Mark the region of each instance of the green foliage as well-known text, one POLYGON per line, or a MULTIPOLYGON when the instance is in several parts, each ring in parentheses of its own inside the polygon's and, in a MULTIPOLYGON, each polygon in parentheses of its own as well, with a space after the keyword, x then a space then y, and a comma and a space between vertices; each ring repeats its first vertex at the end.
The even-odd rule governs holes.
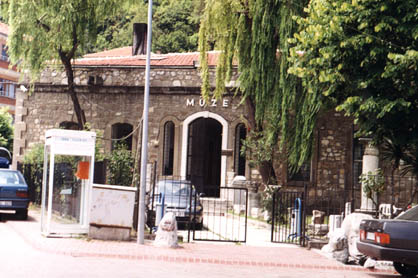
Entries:
MULTIPOLYGON (((121 12, 113 15, 107 15, 103 22, 99 28, 96 43, 88 46, 87 52, 95 52, 132 45, 133 23, 147 23, 147 14, 148 4, 141 1, 136 1, 135 6, 128 3, 121 5, 121 12)), ((159 6, 154 1, 154 8, 159 6)))
POLYGON ((8 41, 10 57, 13 63, 20 62, 19 67, 23 69, 30 69, 31 77, 36 77, 40 72, 43 69, 53 61, 62 61, 58 52, 70 53, 74 52, 74 57, 83 54, 79 51, 83 49, 89 44, 95 43, 98 28, 106 16, 112 16, 118 9, 122 2, 115 0, 53 0, 38 1, 20 0, 10 0, 8 8, 9 16, 9 21, 12 30, 8 41))
POLYGON ((294 35, 290 58, 292 65, 289 72, 302 78, 304 85, 316 98, 333 102, 339 111, 345 111, 347 115, 352 116, 359 128, 358 135, 371 136, 376 144, 384 144, 386 150, 395 152, 390 156, 394 161, 393 166, 399 165, 399 161, 403 160, 410 166, 413 173, 418 175, 418 128, 416 118, 418 114, 418 12, 418 2, 413 0, 398 1, 388 0, 336 0, 312 0, 306 10, 306 17, 296 17, 297 22, 301 30, 294 35))
POLYGON ((35 144, 29 151, 25 153, 23 160, 24 164, 28 164, 41 165, 41 167, 43 167, 44 155, 44 144, 42 144, 38 143, 40 144, 35 144))
POLYGON ((7 25, 8 21, 8 2, 10 1, 6 0, 2 0, 1 2, 0 0, 0 21, 6 23, 7 25))
POLYGON ((368 173, 360 175, 360 183, 362 184, 363 190, 367 197, 367 198, 371 199, 376 206, 377 206, 377 198, 379 194, 383 192, 386 188, 385 183, 385 181, 382 170, 379 167, 374 173, 370 171, 368 173))
POLYGON ((86 121, 85 113, 80 104, 75 90, 74 75, 72 64, 73 59, 79 56, 90 45, 95 43, 99 26, 108 15, 112 16, 120 7, 123 2, 116 0, 48 0, 39 1, 23 0, 10 0, 7 4, 11 33, 8 38, 9 53, 12 63, 17 65, 22 72, 28 72, 32 84, 38 79, 39 75, 47 66, 52 67, 54 63, 59 64, 65 71, 67 79, 67 92, 71 98, 78 124, 78 128, 82 130, 86 121))
POLYGON ((126 145, 122 144, 117 144, 116 147, 108 157, 108 171, 109 183, 115 185, 127 186, 131 186, 134 166, 134 159, 132 155, 131 151, 127 150, 126 145))
POLYGON ((96 133, 95 152, 95 162, 104 161, 106 158, 106 156, 104 152, 104 147, 103 138, 104 138, 102 130, 92 130, 96 133))
POLYGON ((276 149, 276 139, 266 136, 266 134, 262 132, 253 132, 248 133, 246 138, 243 142, 243 146, 241 150, 241 155, 248 157, 248 162, 251 167, 259 167, 263 161, 270 161, 273 159, 273 155, 276 149))
MULTIPOLYGON (((241 1, 231 0, 209 0, 206 4, 199 35, 199 45, 202 80, 202 93, 205 98, 213 97, 220 98, 225 91, 225 83, 230 80, 231 71, 234 66, 234 61, 238 63, 239 79, 239 89, 236 93, 249 108, 248 126, 257 138, 268 144, 264 151, 270 151, 271 147, 276 145, 280 134, 280 147, 285 147, 288 154, 288 161, 297 168, 311 156, 315 120, 321 106, 320 99, 304 90, 296 77, 288 74, 288 66, 289 45, 288 40, 296 29, 295 23, 291 18, 301 13, 306 1, 302 0, 290 3, 271 0, 264 1, 258 0, 241 1), (209 81, 210 75, 207 59, 207 53, 215 41, 215 49, 221 50, 216 72, 216 86, 213 91, 209 81)), ((252 152, 259 152, 258 158, 269 159, 268 154, 262 155, 263 150, 252 148, 252 152)), ((270 161, 258 161, 259 165, 270 161)), ((251 148, 251 143, 246 145, 251 148)))
POLYGON ((10 151, 13 149, 13 132, 12 117, 8 112, 8 108, 6 107, 2 107, 4 108, 0 108, 0 147, 4 147, 10 151))
POLYGON ((193 18, 194 6, 199 1, 191 0, 169 0, 163 2, 159 9, 155 12, 153 20, 153 50, 163 52, 161 53, 180 52, 185 52, 197 50, 197 37, 199 25, 199 21, 193 18))
MULTIPOLYGON (((161 0, 159 1, 153 1, 153 38, 152 51, 166 53, 171 52, 182 52, 193 51, 197 49, 197 35, 200 21, 200 17, 203 7, 203 0, 161 0)), ((97 44, 89 47, 87 51, 92 52, 132 45, 132 29, 133 23, 147 23, 147 18, 148 2, 140 2, 135 5, 126 5, 122 6, 123 12, 107 17, 103 24, 99 29, 97 44)))

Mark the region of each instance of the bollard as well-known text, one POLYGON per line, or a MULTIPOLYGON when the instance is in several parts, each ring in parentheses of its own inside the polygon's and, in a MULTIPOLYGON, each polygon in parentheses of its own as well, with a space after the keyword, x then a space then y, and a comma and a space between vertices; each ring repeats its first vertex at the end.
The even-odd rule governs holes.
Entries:
POLYGON ((154 242, 154 246, 165 247, 175 248, 178 247, 177 238, 178 240, 177 231, 177 224, 175 215, 171 212, 168 212, 162 219, 159 224, 158 229, 156 233, 156 237, 154 242))

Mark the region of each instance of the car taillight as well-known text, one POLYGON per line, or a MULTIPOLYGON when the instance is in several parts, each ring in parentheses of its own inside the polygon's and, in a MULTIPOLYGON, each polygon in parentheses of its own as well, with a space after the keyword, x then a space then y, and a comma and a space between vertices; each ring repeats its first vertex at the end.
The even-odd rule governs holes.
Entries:
POLYGON ((28 198, 28 192, 26 191, 17 191, 16 194, 17 197, 22 198, 28 198))
POLYGON ((359 232, 360 240, 365 240, 366 238, 366 231, 364 230, 360 230, 359 232))
POLYGON ((375 233, 375 242, 382 245, 390 244, 390 235, 385 233, 375 233))

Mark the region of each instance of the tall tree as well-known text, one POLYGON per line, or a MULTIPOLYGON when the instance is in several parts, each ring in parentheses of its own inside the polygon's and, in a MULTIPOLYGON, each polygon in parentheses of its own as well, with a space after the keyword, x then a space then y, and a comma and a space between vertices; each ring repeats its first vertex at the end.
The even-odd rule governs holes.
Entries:
POLYGON ((36 80, 40 72, 46 67, 58 62, 63 66, 67 76, 67 91, 72 100, 78 123, 79 129, 84 129, 86 118, 77 96, 74 81, 74 74, 71 62, 90 44, 95 43, 98 28, 105 17, 114 14, 121 5, 121 1, 115 0, 44 0, 40 1, 20 0, 9 0, 8 7, 9 23, 11 27, 8 43, 10 56, 13 63, 19 63, 20 69, 29 70, 32 80, 36 80))
POLYGON ((249 0, 245 1, 229 0, 208 0, 206 6, 200 29, 199 48, 201 53, 202 87, 202 94, 206 97, 221 97, 225 91, 225 82, 231 78, 231 70, 237 62, 239 75, 237 93, 248 108, 247 126, 250 131, 247 144, 253 154, 263 180, 265 184, 276 183, 276 178, 273 166, 273 154, 278 143, 279 133, 281 140, 279 145, 287 152, 288 162, 297 168, 310 157, 312 148, 313 132, 316 116, 321 106, 311 94, 307 94, 296 77, 288 74, 289 39, 297 27, 291 16, 301 14, 306 1, 249 0), (207 62, 207 52, 213 44, 221 52, 216 71, 216 88, 212 90, 209 80, 209 68, 207 62))
MULTIPOLYGON (((198 32, 202 11, 204 7, 204 0, 159 0, 153 2, 153 40, 152 51, 166 53, 170 52, 184 52, 197 50, 198 32)), ((147 23, 147 1, 139 1, 136 6, 126 5, 122 6, 123 12, 111 17, 107 17, 103 24, 99 29, 97 44, 89 47, 88 51, 92 52, 132 45, 132 29, 133 23, 147 23)))
POLYGON ((291 52, 292 65, 290 72, 302 78, 305 87, 309 89, 312 95, 334 102, 338 110, 345 111, 347 115, 354 117, 359 129, 358 134, 371 136, 376 144, 381 144, 396 169, 402 159, 409 167, 405 168, 418 176, 418 124, 416 120, 418 116, 418 3, 414 0, 336 0, 312 0, 307 9, 307 17, 299 17, 297 21, 301 28, 292 41, 295 45, 291 52))
POLYGON ((153 49, 162 53, 177 52, 185 52, 197 50, 198 35, 199 27, 199 16, 195 13, 199 12, 198 8, 201 1, 191 0, 165 0, 161 5, 154 15, 153 37, 155 38, 153 41, 153 49))
MULTIPOLYGON (((121 12, 114 14, 113 16, 107 15, 98 29, 97 39, 96 43, 89 46, 87 50, 90 53, 132 45, 133 23, 147 23, 147 14, 148 4, 144 1, 137 1, 135 5, 131 5, 129 2, 121 3, 121 12)), ((154 12, 159 9, 159 1, 153 1, 153 10, 154 12)))

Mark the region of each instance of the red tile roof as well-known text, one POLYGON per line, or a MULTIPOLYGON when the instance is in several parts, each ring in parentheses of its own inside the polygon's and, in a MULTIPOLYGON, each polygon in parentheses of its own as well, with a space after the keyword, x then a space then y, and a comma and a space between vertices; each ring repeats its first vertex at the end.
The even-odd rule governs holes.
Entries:
MULTIPOLYGON (((75 64, 81 66, 146 66, 146 55, 142 55, 132 56, 132 47, 124 47, 86 55, 82 58, 76 60, 75 64)), ((194 66, 199 60, 199 52, 191 52, 187 53, 151 54, 151 66, 194 66)), ((220 52, 208 52, 209 59, 208 60, 209 65, 215 66, 220 52)))
POLYGON ((7 24, 0 22, 0 33, 2 33, 8 35, 9 33, 9 26, 7 24))

